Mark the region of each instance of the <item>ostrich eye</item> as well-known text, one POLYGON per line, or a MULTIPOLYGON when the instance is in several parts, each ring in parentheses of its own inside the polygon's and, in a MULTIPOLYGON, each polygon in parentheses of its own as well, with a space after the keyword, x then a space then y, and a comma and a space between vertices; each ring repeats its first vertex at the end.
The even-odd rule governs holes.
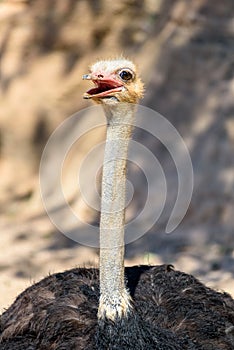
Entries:
POLYGON ((122 80, 127 81, 133 78, 133 75, 131 71, 125 69, 125 70, 120 71, 119 76, 120 76, 122 80))

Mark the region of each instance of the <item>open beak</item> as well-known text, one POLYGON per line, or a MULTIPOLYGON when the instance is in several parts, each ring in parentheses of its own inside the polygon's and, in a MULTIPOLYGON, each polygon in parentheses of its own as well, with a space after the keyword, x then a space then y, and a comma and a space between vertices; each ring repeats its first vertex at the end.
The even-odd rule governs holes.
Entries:
POLYGON ((120 82, 116 80, 111 77, 103 77, 105 76, 100 77, 96 76, 92 76, 92 74, 86 74, 81 78, 84 80, 92 80, 92 81, 95 85, 95 87, 88 90, 83 96, 84 99, 97 98, 102 98, 110 96, 113 96, 113 93, 120 92, 122 91, 124 87, 123 86, 120 82))

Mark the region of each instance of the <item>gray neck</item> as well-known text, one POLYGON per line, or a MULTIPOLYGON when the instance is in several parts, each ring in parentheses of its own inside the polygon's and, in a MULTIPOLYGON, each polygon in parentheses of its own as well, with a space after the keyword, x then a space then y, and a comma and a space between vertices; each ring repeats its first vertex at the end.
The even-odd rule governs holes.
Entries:
POLYGON ((131 137, 133 127, 134 113, 135 106, 131 104, 119 104, 104 107, 107 120, 107 132, 102 179, 102 195, 101 208, 100 231, 100 298, 98 314, 99 318, 106 317, 113 320, 127 314, 131 306, 131 298, 125 286, 124 271, 124 234, 125 212, 126 165, 127 159, 129 141, 131 137))

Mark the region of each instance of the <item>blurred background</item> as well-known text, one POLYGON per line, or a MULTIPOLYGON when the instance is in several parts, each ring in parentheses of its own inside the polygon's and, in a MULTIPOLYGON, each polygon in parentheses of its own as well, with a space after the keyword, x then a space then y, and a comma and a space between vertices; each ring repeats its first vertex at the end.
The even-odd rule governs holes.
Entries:
MULTIPOLYGON (((78 266, 98 265, 98 250, 77 244, 62 235, 50 221, 42 204, 38 179, 40 159, 48 138, 60 123, 74 113, 91 105, 81 97, 89 85, 80 79, 88 70, 88 66, 97 59, 124 55, 136 62, 146 87, 146 95, 141 103, 159 112, 177 128, 189 148, 194 168, 194 191, 189 209, 182 223, 171 235, 165 234, 165 227, 176 197, 177 177, 175 166, 166 149, 159 142, 137 129, 134 137, 153 151, 162 166, 167 178, 168 194, 164 210, 157 224, 145 236, 126 246, 126 265, 145 263, 149 264, 172 263, 177 268, 195 275, 210 286, 230 292, 234 297, 234 116, 234 0, 122 0, 118 1, 102 0, 1 0, 0 5, 0 248, 0 311, 7 307, 24 288, 50 273, 78 266)), ((98 225, 98 213, 90 209, 82 199, 78 188, 74 191, 74 176, 88 150, 105 139, 105 129, 101 128, 81 138, 68 158, 63 176, 64 186, 74 208, 84 220, 98 225)), ((127 215, 133 217, 145 203, 145 179, 141 173, 130 169, 130 175, 136 185, 133 201, 129 207, 127 215)), ((93 116, 79 119, 75 126, 79 130, 79 123, 91 125, 93 116)), ((86 164, 87 190, 90 186, 91 162, 86 164)), ((53 193, 55 185, 48 175, 48 187, 53 193)), ((53 168, 53 154, 47 161, 53 168)))

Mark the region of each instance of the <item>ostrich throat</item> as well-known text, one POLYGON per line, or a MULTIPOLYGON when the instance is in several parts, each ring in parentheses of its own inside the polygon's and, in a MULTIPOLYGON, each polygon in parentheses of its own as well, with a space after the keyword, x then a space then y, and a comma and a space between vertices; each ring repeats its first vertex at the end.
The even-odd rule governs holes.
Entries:
POLYGON ((100 298, 98 314, 99 318, 107 318, 113 320, 119 317, 126 316, 131 307, 131 298, 125 286, 124 267, 124 235, 125 213, 126 168, 128 149, 128 145, 131 138, 133 126, 135 108, 135 104, 124 103, 116 104, 103 106, 107 121, 107 131, 102 180, 102 196, 101 207, 100 230, 100 298))

